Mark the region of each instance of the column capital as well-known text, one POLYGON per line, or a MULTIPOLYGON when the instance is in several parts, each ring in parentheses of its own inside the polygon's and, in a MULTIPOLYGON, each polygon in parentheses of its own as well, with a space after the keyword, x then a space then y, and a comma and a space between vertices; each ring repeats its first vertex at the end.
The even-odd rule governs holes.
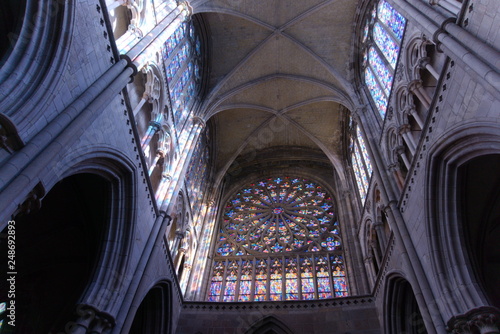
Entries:
POLYGON ((422 81, 418 79, 416 79, 409 82, 408 87, 408 89, 412 92, 421 88, 422 87, 422 81))
POLYGON ((396 153, 399 155, 404 154, 405 152, 405 147, 402 145, 398 146, 395 149, 396 153))
POLYGON ((426 66, 430 64, 430 58, 428 57, 423 57, 418 60, 418 64, 417 66, 422 69, 426 68, 426 66))
POLYGON ((449 333, 458 334, 480 333, 481 334, 496 334, 500 333, 500 310, 494 307, 488 306, 485 306, 473 309, 461 315, 454 316, 448 321, 446 329, 449 333))
POLYGON ((409 124, 404 124, 399 127, 399 133, 402 135, 411 131, 411 128, 409 124))
POLYGON ((203 129, 206 125, 206 123, 204 119, 199 116, 194 116, 193 115, 192 120, 193 125, 198 125, 202 127, 203 129))

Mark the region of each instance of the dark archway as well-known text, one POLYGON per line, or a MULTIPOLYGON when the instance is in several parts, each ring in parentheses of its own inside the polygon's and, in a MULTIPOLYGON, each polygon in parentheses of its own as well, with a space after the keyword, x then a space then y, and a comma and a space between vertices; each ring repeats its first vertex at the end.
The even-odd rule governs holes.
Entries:
POLYGON ((0 2, 0 68, 5 62, 5 60, 9 55, 17 42, 21 29, 26 8, 26 0, 5 0, 0 2))
MULTIPOLYGON (((108 223, 110 211, 111 186, 105 179, 93 174, 78 174, 66 178, 56 184, 43 200, 40 211, 15 217, 16 257, 16 291, 15 295, 16 311, 16 327, 6 333, 54 333, 64 330, 65 324, 72 319, 76 304, 90 281, 99 258, 100 250, 108 223)), ((2 299, 6 300, 4 294, 7 290, 5 286, 6 279, 2 277, 0 284, 2 299)), ((6 239, 1 240, 1 254, 7 254, 6 239)), ((0 261, 2 267, 1 276, 6 274, 6 261, 0 261)))
POLYGON ((157 333, 157 334, 170 333, 170 311, 169 313, 170 299, 169 286, 166 284, 161 284, 151 289, 143 300, 135 315, 134 320, 130 329, 129 334, 157 333))
POLYGON ((293 334, 293 332, 282 322, 273 316, 268 316, 254 324, 254 325, 245 332, 245 334, 293 334))
POLYGON ((458 215, 463 227, 467 251, 477 280, 482 286, 487 297, 492 305, 500 308, 500 249, 497 244, 500 239, 500 172, 500 154, 481 156, 471 160, 459 168, 458 175, 458 215))
POLYGON ((386 313, 386 333, 401 334, 427 334, 423 318, 418 305, 412 288, 409 282, 400 277, 396 277, 388 281, 388 286, 385 304, 387 308, 386 313))

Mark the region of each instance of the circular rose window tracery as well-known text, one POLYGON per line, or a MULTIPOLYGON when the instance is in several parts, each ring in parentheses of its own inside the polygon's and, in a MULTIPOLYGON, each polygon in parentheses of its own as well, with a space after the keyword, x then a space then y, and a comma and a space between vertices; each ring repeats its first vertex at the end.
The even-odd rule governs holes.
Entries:
POLYGON ((331 197, 324 188, 316 183, 302 178, 288 177, 276 177, 262 180, 248 185, 230 199, 224 209, 222 226, 220 230, 217 249, 217 256, 238 256, 262 253, 307 252, 332 251, 340 249, 341 245, 339 234, 339 227, 334 210, 334 205, 331 197))

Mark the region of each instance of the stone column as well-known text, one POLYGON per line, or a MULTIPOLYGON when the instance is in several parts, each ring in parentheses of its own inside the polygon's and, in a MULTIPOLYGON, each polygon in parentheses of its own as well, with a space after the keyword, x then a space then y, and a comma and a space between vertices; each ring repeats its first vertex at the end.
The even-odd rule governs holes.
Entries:
POLYGON ((366 256, 364 259, 365 265, 367 269, 368 273, 368 275, 373 286, 375 283, 377 275, 375 272, 373 261, 373 258, 370 256, 366 256))
POLYGON ((399 132, 402 136, 404 140, 407 144, 410 151, 412 155, 414 155, 416 150, 416 144, 413 137, 410 132, 411 129, 409 124, 404 124, 399 128, 399 132))
POLYGON ((180 244, 185 235, 184 234, 183 232, 177 232, 176 230, 175 237, 174 242, 173 242, 171 250, 171 255, 174 260, 175 270, 177 272, 179 265, 177 257, 177 253, 181 251, 181 250, 179 247, 180 244))
POLYGON ((437 80, 439 79, 439 75, 438 73, 430 63, 429 60, 431 60, 427 57, 426 57, 419 60, 419 64, 418 66, 423 69, 425 69, 437 80))
POLYGON ((485 306, 473 309, 462 315, 454 316, 448 321, 446 330, 450 333, 457 334, 500 334, 500 310, 494 307, 488 306, 485 306))
POLYGON ((430 109, 431 99, 428 94, 425 90, 422 85, 422 82, 419 80, 415 80, 411 82, 410 82, 408 86, 409 90, 415 95, 424 106, 426 109, 430 109))
POLYGON ((161 126, 161 124, 155 120, 156 121, 151 121, 145 135, 144 136, 141 141, 141 147, 144 152, 154 135, 160 130, 161 126))
POLYGON ((374 228, 377 235, 378 240, 379 242, 380 248, 384 253, 387 246, 387 238, 384 229, 383 222, 382 222, 380 217, 378 217, 376 222, 373 225, 374 228))
POLYGON ((413 107, 408 110, 408 114, 412 116, 415 120, 421 129, 425 128, 424 127, 424 123, 418 114, 417 110, 413 107))
POLYGON ((136 116, 139 112, 145 103, 149 101, 150 99, 150 98, 149 94, 145 92, 142 97, 138 104, 134 109, 133 111, 133 115, 136 116))
POLYGON ((396 153, 401 157, 408 171, 410 169, 411 165, 410 161, 409 161, 407 156, 406 155, 404 146, 398 146, 396 149, 396 153))

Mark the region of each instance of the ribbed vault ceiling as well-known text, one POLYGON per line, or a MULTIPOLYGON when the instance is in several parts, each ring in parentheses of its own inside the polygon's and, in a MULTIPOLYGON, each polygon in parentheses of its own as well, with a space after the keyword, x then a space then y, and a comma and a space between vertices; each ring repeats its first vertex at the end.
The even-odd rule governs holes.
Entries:
POLYGON ((233 162, 241 156, 249 156, 253 152, 275 148, 281 152, 298 148, 320 150, 342 177, 341 151, 342 125, 344 121, 340 111, 341 104, 351 109, 356 103, 350 79, 351 71, 353 24, 357 1, 347 0, 332 0, 328 1, 308 0, 297 1, 283 0, 218 0, 213 1, 195 1, 191 2, 195 14, 202 13, 209 30, 210 67, 209 90, 203 106, 207 118, 213 117, 216 128, 216 167, 218 178, 222 178, 233 162))

